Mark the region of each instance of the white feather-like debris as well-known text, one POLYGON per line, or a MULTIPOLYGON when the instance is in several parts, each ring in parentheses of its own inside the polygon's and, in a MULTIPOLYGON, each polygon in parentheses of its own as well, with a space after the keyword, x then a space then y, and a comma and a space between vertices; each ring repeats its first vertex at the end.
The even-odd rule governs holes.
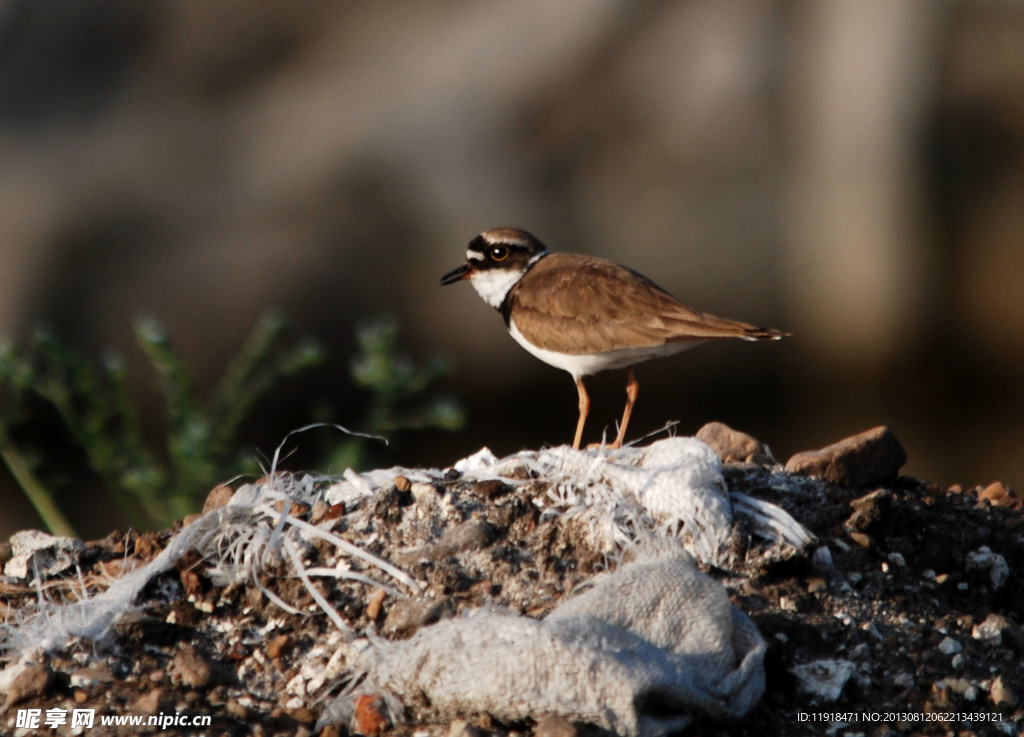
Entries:
POLYGON ((545 517, 581 518, 590 523, 594 534, 605 536, 601 542, 606 550, 626 547, 652 537, 680 536, 686 549, 702 564, 727 567, 735 513, 749 518, 760 537, 782 541, 796 551, 814 541, 814 536, 777 505, 739 494, 741 504, 733 505, 724 479, 720 459, 706 444, 693 438, 671 437, 644 447, 582 451, 563 446, 537 451, 525 451, 499 460, 486 448, 454 465, 466 481, 499 480, 517 486, 540 482, 547 484, 547 493, 535 500, 545 517))
MULTIPOLYGON (((11 655, 35 646, 51 651, 78 637, 99 641, 107 637, 119 619, 135 609, 137 596, 150 581, 172 568, 188 551, 197 551, 206 562, 205 572, 217 586, 234 582, 254 586, 284 611, 299 614, 299 610, 273 590, 274 576, 298 577, 316 604, 346 637, 353 637, 351 626, 313 584, 313 578, 330 577, 384 590, 396 598, 419 593, 425 586, 393 562, 366 550, 373 537, 364 528, 356 542, 344 538, 328 523, 314 524, 294 512, 319 503, 343 506, 345 519, 365 521, 367 504, 394 487, 395 476, 406 476, 414 488, 441 488, 451 478, 446 470, 393 468, 357 473, 347 470, 340 478, 272 472, 260 482, 241 485, 225 507, 208 512, 184 527, 154 559, 116 580, 105 592, 88 596, 83 582, 79 601, 61 604, 48 601, 41 591, 36 614, 0 627, 0 646, 11 655), (305 562, 314 544, 334 550, 336 564, 305 562)), ((587 527, 595 549, 617 559, 623 550, 661 538, 678 538, 700 564, 729 567, 735 514, 749 518, 756 534, 798 551, 813 542, 814 536, 778 506, 739 493, 728 494, 719 459, 704 443, 690 438, 667 438, 643 447, 579 451, 566 446, 523 452, 499 459, 486 448, 455 464, 459 483, 497 480, 530 495, 544 519, 581 520, 587 527)), ((440 504, 448 503, 445 496, 424 492, 440 504)))

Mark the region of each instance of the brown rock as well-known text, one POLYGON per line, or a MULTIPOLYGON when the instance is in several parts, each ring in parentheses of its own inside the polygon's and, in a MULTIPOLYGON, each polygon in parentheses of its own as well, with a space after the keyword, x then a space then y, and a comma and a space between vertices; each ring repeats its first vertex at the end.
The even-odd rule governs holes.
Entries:
POLYGON ((907 459, 905 451, 891 430, 884 426, 879 426, 816 451, 805 451, 792 456, 786 464, 786 471, 823 479, 841 486, 866 486, 890 480, 896 477, 907 459))
POLYGON ((384 713, 384 701, 380 695, 372 694, 365 694, 358 697, 355 702, 355 712, 352 726, 355 732, 366 737, 375 737, 383 733, 389 725, 389 721, 384 713))
POLYGON ((203 510, 203 515, 213 510, 226 506, 234 494, 234 490, 226 484, 217 484, 209 493, 204 503, 203 510))
POLYGON ((11 681, 6 698, 6 706, 9 707, 25 699, 45 694, 54 678, 54 673, 47 664, 31 664, 23 667, 20 672, 11 681))
POLYGON ((454 611, 454 605, 448 597, 438 598, 420 597, 401 599, 389 605, 389 609, 381 631, 386 635, 401 637, 408 636, 423 626, 435 622, 454 611))
POLYGON ((705 424, 694 436, 713 449, 723 462, 740 462, 749 460, 754 456, 771 456, 766 447, 755 438, 747 434, 736 430, 721 422, 712 422, 705 424))
POLYGON ((513 489, 509 485, 498 479, 492 479, 479 482, 472 489, 480 495, 488 499, 496 498, 507 494, 513 489))
POLYGON ((537 723, 534 730, 534 737, 577 737, 578 733, 577 727, 565 718, 561 716, 553 715, 542 717, 537 723))
POLYGON ((1022 501, 1015 492, 1004 484, 997 481, 987 486, 978 493, 978 497, 979 503, 986 501, 992 506, 998 506, 1018 510, 1022 508, 1022 501))
POLYGON ((395 477, 393 482, 398 491, 405 493, 411 490, 412 483, 407 477, 400 475, 395 477))
POLYGON ((386 589, 379 589, 371 598, 367 605, 365 612, 367 617, 371 621, 376 621, 380 615, 382 610, 383 604, 387 594, 386 589))
POLYGON ((844 523, 845 528, 850 531, 867 532, 876 526, 890 508, 892 495, 890 491, 885 489, 880 489, 870 493, 851 502, 854 511, 844 523))
POLYGON ((998 707, 1004 707, 1013 708, 1017 706, 1018 702, 1018 697, 1008 685, 1006 685, 1001 676, 997 676, 993 682, 990 689, 990 697, 994 705, 998 707))
POLYGON ((130 710, 148 715, 153 715, 158 714, 161 710, 161 703, 163 695, 161 688, 154 688, 134 701, 130 710))
POLYGON ((269 658, 273 659, 277 659, 290 650, 291 644, 291 637, 286 634, 280 634, 270 639, 266 646, 266 653, 269 658))
POLYGON ((871 537, 861 532, 849 532, 850 539, 865 549, 872 549, 874 545, 874 542, 871 537))
POLYGON ((176 671, 183 685, 192 688, 204 688, 210 685, 213 675, 213 668, 208 660, 193 647, 187 644, 175 657, 174 664, 176 671))

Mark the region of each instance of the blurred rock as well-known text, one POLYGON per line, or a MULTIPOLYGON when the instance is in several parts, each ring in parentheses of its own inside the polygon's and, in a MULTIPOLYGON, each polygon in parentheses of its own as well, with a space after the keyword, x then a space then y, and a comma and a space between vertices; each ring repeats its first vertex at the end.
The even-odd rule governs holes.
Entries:
POLYGON ((884 426, 880 426, 843 440, 819 450, 797 453, 788 460, 785 467, 787 471, 823 479, 841 486, 866 486, 887 481, 896 477, 907 459, 906 452, 890 429, 884 426))
POLYGON ((747 461, 753 456, 769 456, 767 448, 755 438, 745 433, 736 430, 721 422, 712 422, 705 424, 694 436, 712 448, 724 463, 747 461))

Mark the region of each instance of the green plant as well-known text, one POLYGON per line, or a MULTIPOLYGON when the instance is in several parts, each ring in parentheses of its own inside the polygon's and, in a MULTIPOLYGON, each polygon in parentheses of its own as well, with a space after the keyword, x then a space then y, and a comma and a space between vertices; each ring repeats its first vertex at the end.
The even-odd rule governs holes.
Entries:
POLYGON ((322 350, 309 340, 288 348, 279 345, 287 327, 277 312, 263 315, 207 400, 201 402, 186 366, 158 322, 144 316, 135 323, 136 339, 157 372, 167 420, 165 458, 151 451, 143 442, 138 409, 133 404, 123 363, 111 354, 98 370, 46 330, 36 330, 25 352, 8 343, 0 345, 0 386, 5 404, 0 412, 0 456, 51 530, 64 535, 74 532, 53 501, 53 495, 34 473, 26 453, 12 440, 11 425, 21 420, 31 399, 39 397, 51 405, 133 526, 164 526, 196 510, 213 483, 237 475, 247 462, 234 443, 241 422, 264 393, 279 381, 321 361, 322 350))
MULTIPOLYGON (((442 395, 424 396, 435 382, 451 373, 450 363, 442 357, 432 357, 418 363, 399 349, 397 325, 391 317, 382 316, 359 324, 356 334, 358 350, 351 363, 351 374, 355 384, 371 392, 368 410, 358 429, 367 436, 391 436, 400 431, 425 429, 430 428, 457 432, 465 423, 465 411, 456 399, 442 395)), ((365 468, 368 437, 354 435, 349 437, 331 454, 330 468, 365 468)))

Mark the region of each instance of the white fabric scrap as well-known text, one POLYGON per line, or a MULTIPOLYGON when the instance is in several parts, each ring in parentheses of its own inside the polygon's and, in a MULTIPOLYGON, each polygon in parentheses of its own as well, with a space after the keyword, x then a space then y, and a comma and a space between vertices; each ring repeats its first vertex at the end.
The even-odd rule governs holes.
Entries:
MULTIPOLYGON (((376 688, 407 703, 424 703, 426 711, 446 719, 484 711, 506 721, 551 714, 598 725, 628 737, 665 735, 682 729, 700 714, 718 719, 743 717, 764 693, 764 642, 751 620, 730 602, 724 586, 699 572, 690 555, 678 550, 654 559, 641 559, 595 579, 589 590, 566 601, 543 621, 481 610, 468 619, 448 620, 422 629, 407 641, 375 641, 361 656, 358 670, 368 675, 357 691, 372 694, 376 688)), ((356 696, 351 693, 333 707, 342 711, 356 696)))
POLYGON ((498 460, 486 448, 456 465, 466 479, 472 481, 498 478, 514 483, 515 470, 523 467, 551 486, 555 492, 547 506, 549 511, 570 516, 584 514, 601 523, 594 528, 611 529, 616 546, 625 541, 635 542, 650 533, 681 535, 685 546, 702 564, 721 564, 732 529, 732 512, 719 458, 709 446, 694 438, 676 437, 661 440, 640 448, 628 447, 616 450, 582 451, 563 446, 537 451, 524 452, 498 460))

